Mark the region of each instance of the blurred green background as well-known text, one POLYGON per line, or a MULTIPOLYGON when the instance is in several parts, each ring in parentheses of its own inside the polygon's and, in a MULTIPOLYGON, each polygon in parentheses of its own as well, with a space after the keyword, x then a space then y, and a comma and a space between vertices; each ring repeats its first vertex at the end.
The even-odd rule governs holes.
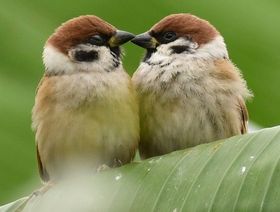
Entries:
MULTIPOLYGON (((86 1, 60 0, 43 0, 39 1, 31 0, 0 0, 0 146, 0 205, 30 193, 40 182, 37 172, 37 168, 34 145, 34 136, 31 130, 31 110, 34 100, 35 89, 44 69, 42 64, 41 53, 45 41, 57 26, 70 18, 84 14, 93 14, 97 15, 121 29, 130 31, 136 34, 145 31, 164 16, 172 13, 189 12, 208 20, 219 29, 226 41, 231 59, 242 70, 250 88, 255 94, 254 100, 248 104, 251 120, 260 125, 266 127, 277 125, 280 121, 279 111, 280 95, 279 88, 280 66, 280 1, 276 0, 237 0, 233 1, 215 0, 202 1, 194 0, 171 0, 167 1, 151 0, 134 1, 130 0, 96 0, 86 1)), ((139 61, 143 54, 143 50, 131 44, 125 44, 126 56, 123 61, 127 71, 131 74, 137 68, 139 61)))

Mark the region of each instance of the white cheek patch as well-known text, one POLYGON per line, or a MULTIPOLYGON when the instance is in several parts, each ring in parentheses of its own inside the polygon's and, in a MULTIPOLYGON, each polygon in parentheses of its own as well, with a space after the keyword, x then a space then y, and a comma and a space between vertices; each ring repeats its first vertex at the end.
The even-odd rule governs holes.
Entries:
POLYGON ((104 46, 94 46, 85 44, 81 44, 70 50, 68 55, 64 54, 54 47, 50 45, 45 46, 43 53, 43 61, 46 68, 46 73, 57 74, 71 74, 75 73, 79 71, 84 72, 93 72, 91 71, 100 72, 104 72, 104 71, 108 72, 114 68, 114 63, 116 62, 116 58, 111 54, 110 49, 104 46), (74 52, 78 50, 89 51, 96 51, 98 54, 98 58, 91 62, 79 62, 75 61, 74 56, 74 52))
POLYGON ((208 43, 203 45, 199 48, 198 48, 196 53, 194 55, 195 58, 208 59, 215 59, 228 58, 228 54, 227 50, 226 45, 222 36, 217 36, 215 39, 208 43))
POLYGON ((158 64, 166 64, 176 60, 187 61, 198 59, 208 60, 209 59, 215 59, 224 58, 224 57, 228 58, 228 55, 226 47, 224 40, 222 36, 218 36, 212 41, 199 47, 197 43, 181 38, 167 44, 163 44, 158 47, 156 52, 152 54, 152 55, 148 60, 149 63, 158 64), (189 48, 188 52, 184 52, 179 54, 174 53, 172 50, 172 46, 188 46, 189 48))
MULTIPOLYGON (((156 52, 152 54, 151 58, 148 61, 148 62, 156 64, 165 64, 170 63, 173 59, 173 55, 180 55, 178 54, 173 53, 172 47, 175 46, 185 46, 189 47, 189 52, 194 52, 198 46, 198 44, 190 41, 183 38, 180 38, 172 42, 165 44, 163 44, 158 47, 157 48, 156 52)), ((188 53, 183 53, 185 58, 185 55, 188 54, 188 53)))
POLYGON ((75 67, 73 63, 69 58, 69 57, 62 53, 54 47, 50 45, 48 45, 44 47, 43 56, 43 61, 46 68, 46 72, 48 73, 52 73, 57 74, 66 72, 71 73, 72 73, 75 71, 75 67))
POLYGON ((198 45, 197 43, 189 41, 189 40, 183 38, 179 38, 172 42, 165 44, 160 45, 157 49, 158 52, 165 53, 166 55, 166 53, 170 55, 174 52, 172 52, 172 47, 175 46, 185 46, 189 47, 189 51, 192 52, 193 52, 197 49, 198 45))
MULTIPOLYGON (((69 53, 71 56, 71 52, 79 50, 91 52, 89 51, 96 51, 98 54, 98 59, 97 59, 92 62, 75 62, 76 66, 76 68, 82 71, 89 71, 94 70, 109 71, 113 68, 115 59, 113 55, 111 53, 110 49, 104 46, 95 46, 87 44, 81 44, 77 46, 69 51, 69 53)), ((70 58, 73 60, 74 60, 74 58, 70 56, 70 58)))
POLYGON ((75 55, 76 52, 79 51, 86 51, 84 52, 96 51, 93 47, 92 45, 88 44, 81 44, 77 46, 76 47, 69 50, 68 55, 73 62, 76 62, 75 55))

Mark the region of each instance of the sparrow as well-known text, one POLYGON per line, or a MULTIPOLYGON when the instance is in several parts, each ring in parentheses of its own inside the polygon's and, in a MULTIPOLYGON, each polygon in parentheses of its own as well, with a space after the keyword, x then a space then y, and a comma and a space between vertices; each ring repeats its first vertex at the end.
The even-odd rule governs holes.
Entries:
POLYGON ((138 35, 131 41, 135 44, 146 49, 146 54, 132 78, 133 83, 139 96, 140 122, 140 136, 139 151, 142 158, 147 158, 194 146, 248 132, 248 114, 245 103, 248 98, 252 96, 238 68, 233 64, 229 58, 225 42, 222 36, 215 27, 207 21, 190 14, 173 14, 164 18, 154 25, 148 32, 138 35))
POLYGON ((103 165, 113 167, 128 163, 134 158, 139 140, 139 128, 138 105, 133 87, 130 78, 123 68, 121 59, 122 53, 120 46, 133 38, 135 36, 128 32, 118 30, 113 26, 98 17, 91 15, 86 15, 69 20, 56 29, 46 42, 43 53, 43 60, 45 68, 45 73, 39 84, 36 94, 34 106, 32 112, 32 126, 35 132, 37 155, 40 176, 45 182, 58 180, 76 171, 77 168, 82 168, 96 170, 103 165))

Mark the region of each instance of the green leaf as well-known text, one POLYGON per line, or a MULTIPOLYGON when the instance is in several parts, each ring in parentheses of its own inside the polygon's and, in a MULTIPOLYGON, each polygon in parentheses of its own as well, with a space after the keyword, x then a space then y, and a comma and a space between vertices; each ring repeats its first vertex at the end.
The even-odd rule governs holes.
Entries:
POLYGON ((15 212, 22 211, 26 203, 26 202, 28 199, 29 198, 26 197, 22 198, 18 200, 17 200, 14 202, 4 205, 5 206, 0 207, 0 211, 3 212, 1 211, 5 212, 7 211, 8 212, 15 212))
MULTIPOLYGON (((50 189, 44 194, 34 197, 27 204, 25 209, 33 211, 143 211, 245 211, 280 211, 280 166, 279 162, 280 156, 280 126, 245 135, 233 137, 225 140, 203 145, 162 156, 131 164, 119 168, 108 170, 90 177, 57 184, 50 189)), ((0 211, 15 211, 11 206, 21 204, 17 202, 1 207, 0 211)))

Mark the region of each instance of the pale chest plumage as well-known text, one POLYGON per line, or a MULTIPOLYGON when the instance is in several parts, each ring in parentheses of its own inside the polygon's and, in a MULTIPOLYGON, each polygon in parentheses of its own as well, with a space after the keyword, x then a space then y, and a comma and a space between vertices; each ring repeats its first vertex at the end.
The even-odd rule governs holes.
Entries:
POLYGON ((46 77, 41 84, 36 97, 35 105, 33 109, 33 126, 36 131, 36 140, 42 162, 46 167, 50 175, 55 174, 59 174, 57 169, 69 166, 75 162, 82 161, 81 165, 87 163, 95 169, 99 165, 106 164, 112 166, 115 160, 118 163, 128 163, 134 156, 136 146, 137 148, 139 127, 138 124, 138 108, 132 87, 126 73, 119 69, 114 72, 86 73, 80 73, 69 75, 46 77))
MULTIPOLYGON (((153 155, 161 155, 172 151, 189 147, 227 137, 241 133, 241 116, 238 107, 238 98, 248 97, 249 95, 246 85, 240 76, 237 70, 231 70, 234 80, 228 79, 222 79, 219 75, 220 64, 216 64, 211 58, 201 59, 200 57, 190 56, 189 58, 184 55, 177 55, 174 57, 157 55, 150 59, 158 62, 142 62, 132 79, 136 87, 139 96, 140 106, 140 120, 141 132, 140 151, 143 157, 149 157, 153 155)), ((234 69, 234 67, 229 60, 225 60, 222 64, 234 69)))

